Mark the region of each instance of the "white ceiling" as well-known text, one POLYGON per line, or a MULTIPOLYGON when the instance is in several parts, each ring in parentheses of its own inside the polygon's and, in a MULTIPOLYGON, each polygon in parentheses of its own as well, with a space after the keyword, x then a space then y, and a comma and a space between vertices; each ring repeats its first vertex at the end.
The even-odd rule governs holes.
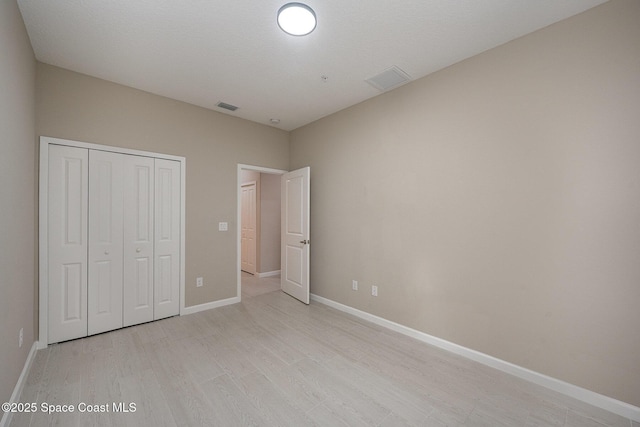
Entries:
POLYGON ((278 128, 291 130, 381 93, 364 80, 395 65, 415 79, 605 2, 598 0, 307 0, 319 19, 316 30, 305 38, 286 35, 276 24, 276 12, 287 0, 17 0, 36 55, 39 61, 269 125, 271 117, 281 119, 278 128), (240 108, 232 113, 215 106, 220 100, 240 108))

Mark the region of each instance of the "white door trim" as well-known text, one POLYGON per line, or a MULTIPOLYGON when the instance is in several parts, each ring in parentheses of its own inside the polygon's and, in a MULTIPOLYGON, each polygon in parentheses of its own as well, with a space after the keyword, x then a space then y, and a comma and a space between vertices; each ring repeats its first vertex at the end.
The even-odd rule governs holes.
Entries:
POLYGON ((270 174, 281 175, 289 171, 284 170, 244 164, 237 164, 237 180, 236 187, 237 199, 236 218, 237 240, 236 270, 237 274, 237 301, 241 302, 241 224, 241 200, 242 170, 248 170, 270 174))
POLYGON ((38 348, 43 349, 47 347, 48 339, 48 251, 48 183, 49 145, 60 145, 127 154, 171 160, 180 162, 181 168, 181 209, 180 228, 181 232, 180 251, 180 315, 185 314, 185 246, 186 228, 185 224, 186 212, 186 158, 184 157, 144 151, 103 145, 84 142, 40 136, 39 189, 39 327, 38 348))

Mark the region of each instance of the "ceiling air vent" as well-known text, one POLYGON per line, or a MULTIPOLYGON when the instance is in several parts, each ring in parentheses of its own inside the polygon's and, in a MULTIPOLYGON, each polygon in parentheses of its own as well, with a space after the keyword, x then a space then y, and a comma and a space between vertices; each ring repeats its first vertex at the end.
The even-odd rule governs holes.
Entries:
POLYGON ((224 102, 219 102, 216 106, 230 111, 235 111, 239 108, 238 107, 224 102))
POLYGON ((386 91, 401 85, 411 80, 410 76, 396 66, 392 66, 392 67, 376 75, 365 80, 368 83, 380 91, 386 91))

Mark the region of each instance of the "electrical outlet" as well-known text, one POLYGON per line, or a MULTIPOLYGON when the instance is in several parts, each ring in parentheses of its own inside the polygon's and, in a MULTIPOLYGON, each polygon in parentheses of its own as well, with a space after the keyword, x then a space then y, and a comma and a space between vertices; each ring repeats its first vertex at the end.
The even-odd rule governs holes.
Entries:
POLYGON ((196 280, 196 286, 198 287, 202 287, 203 285, 203 279, 202 277, 198 277, 196 280))
POLYGON ((378 295, 378 287, 374 285, 372 285, 371 293, 373 297, 374 296, 377 297, 378 295))
POLYGON ((21 328, 19 332, 19 348, 21 348, 23 344, 23 328, 21 328))
POLYGON ((357 291, 358 289, 358 282, 357 280, 353 280, 352 283, 352 289, 353 291, 357 291))

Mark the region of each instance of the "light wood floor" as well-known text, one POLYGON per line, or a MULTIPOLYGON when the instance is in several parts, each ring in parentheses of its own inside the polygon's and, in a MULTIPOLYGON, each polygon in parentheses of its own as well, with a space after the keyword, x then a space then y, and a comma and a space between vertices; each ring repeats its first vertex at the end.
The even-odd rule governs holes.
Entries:
POLYGON ((241 274, 241 279, 242 299, 253 297, 266 293, 275 291, 281 288, 280 280, 280 275, 267 277, 263 278, 259 278, 255 275, 250 274, 243 271, 241 274))
POLYGON ((244 298, 242 303, 182 317, 176 317, 51 346, 37 354, 20 401, 53 404, 108 404, 112 412, 59 414, 15 414, 11 426, 224 426, 247 425, 399 426, 406 425, 441 426, 600 426, 640 427, 637 423, 579 402, 316 303, 306 306, 280 291, 244 298), (136 403, 135 413, 113 413, 112 402, 136 403))

